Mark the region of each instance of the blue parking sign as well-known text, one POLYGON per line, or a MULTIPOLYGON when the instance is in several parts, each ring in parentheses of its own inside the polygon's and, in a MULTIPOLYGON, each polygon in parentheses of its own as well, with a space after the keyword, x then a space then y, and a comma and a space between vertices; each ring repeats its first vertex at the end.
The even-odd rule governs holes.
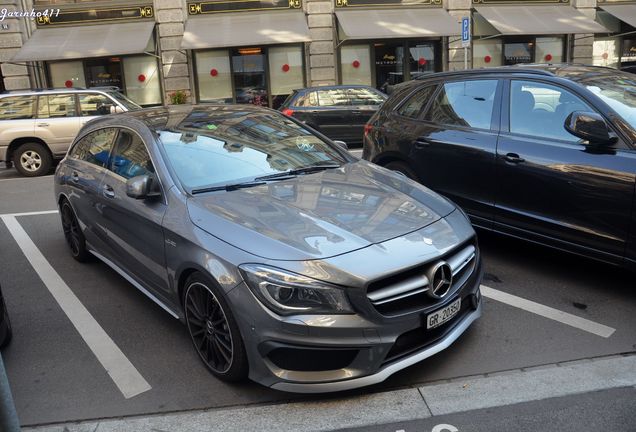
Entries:
POLYGON ((470 46, 471 39, 470 22, 470 18, 468 17, 463 17, 462 20, 462 31, 461 33, 462 47, 466 47, 470 46))

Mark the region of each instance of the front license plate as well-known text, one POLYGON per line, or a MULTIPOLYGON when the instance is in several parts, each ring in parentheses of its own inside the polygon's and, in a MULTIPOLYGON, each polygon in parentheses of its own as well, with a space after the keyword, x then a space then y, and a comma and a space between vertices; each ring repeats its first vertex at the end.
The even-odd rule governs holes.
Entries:
POLYGON ((461 299, 459 298, 449 305, 428 315, 426 319, 427 325, 427 330, 438 327, 451 319, 459 312, 461 305, 461 299))

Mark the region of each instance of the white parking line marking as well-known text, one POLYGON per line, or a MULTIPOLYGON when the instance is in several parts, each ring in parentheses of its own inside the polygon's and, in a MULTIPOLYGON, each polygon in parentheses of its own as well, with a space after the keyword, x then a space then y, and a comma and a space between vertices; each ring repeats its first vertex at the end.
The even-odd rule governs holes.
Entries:
POLYGON ((20 177, 4 179, 0 179, 0 183, 2 181, 21 180, 38 179, 53 177, 53 175, 46 175, 48 176, 29 177, 20 177))
POLYGON ((571 314, 516 296, 482 285, 481 286, 481 292, 483 296, 527 311, 541 316, 605 338, 609 338, 615 331, 615 329, 575 315, 571 314))
POLYGON ((75 295, 43 255, 14 216, 3 215, 0 217, 18 245, 44 284, 70 320, 80 335, 110 376, 125 398, 131 398, 152 388, 138 371, 75 295))
POLYGON ((59 212, 58 210, 48 210, 46 211, 40 211, 30 212, 16 213, 0 214, 0 217, 3 216, 15 217, 28 216, 38 215, 55 214, 59 212))

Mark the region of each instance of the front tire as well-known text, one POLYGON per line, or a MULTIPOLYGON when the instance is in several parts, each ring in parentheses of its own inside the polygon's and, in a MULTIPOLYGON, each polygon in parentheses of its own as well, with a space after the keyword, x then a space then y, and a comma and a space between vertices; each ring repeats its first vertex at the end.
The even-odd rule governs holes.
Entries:
POLYGON ((26 143, 19 146, 13 154, 13 163, 17 171, 23 176, 32 177, 40 176, 48 173, 52 165, 52 158, 47 148, 41 144, 37 143, 26 143))
POLYGON ((70 204, 67 200, 63 200, 60 210, 60 213, 64 235, 71 252, 72 257, 79 262, 85 262, 89 260, 91 256, 87 249, 85 239, 76 216, 70 204))
POLYGON ((187 280, 185 284, 184 307, 187 326, 194 346, 199 356, 208 369, 217 377, 225 381, 238 381, 246 378, 248 371, 248 362, 242 338, 237 323, 227 302, 215 284, 200 273, 194 273, 187 280))

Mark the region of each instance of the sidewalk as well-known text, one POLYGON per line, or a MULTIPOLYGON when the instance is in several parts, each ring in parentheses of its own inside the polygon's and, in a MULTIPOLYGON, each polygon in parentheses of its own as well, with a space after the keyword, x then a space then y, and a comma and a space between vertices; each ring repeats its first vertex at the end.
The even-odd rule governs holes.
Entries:
POLYGON ((361 396, 308 402, 261 406, 242 406, 229 408, 85 422, 50 425, 22 429, 29 432, 131 432, 138 431, 159 432, 274 431, 278 432, 295 431, 324 431, 414 420, 478 409, 496 407, 551 398, 625 387, 636 386, 636 355, 630 354, 570 362, 480 376, 466 377, 417 387, 361 396))

